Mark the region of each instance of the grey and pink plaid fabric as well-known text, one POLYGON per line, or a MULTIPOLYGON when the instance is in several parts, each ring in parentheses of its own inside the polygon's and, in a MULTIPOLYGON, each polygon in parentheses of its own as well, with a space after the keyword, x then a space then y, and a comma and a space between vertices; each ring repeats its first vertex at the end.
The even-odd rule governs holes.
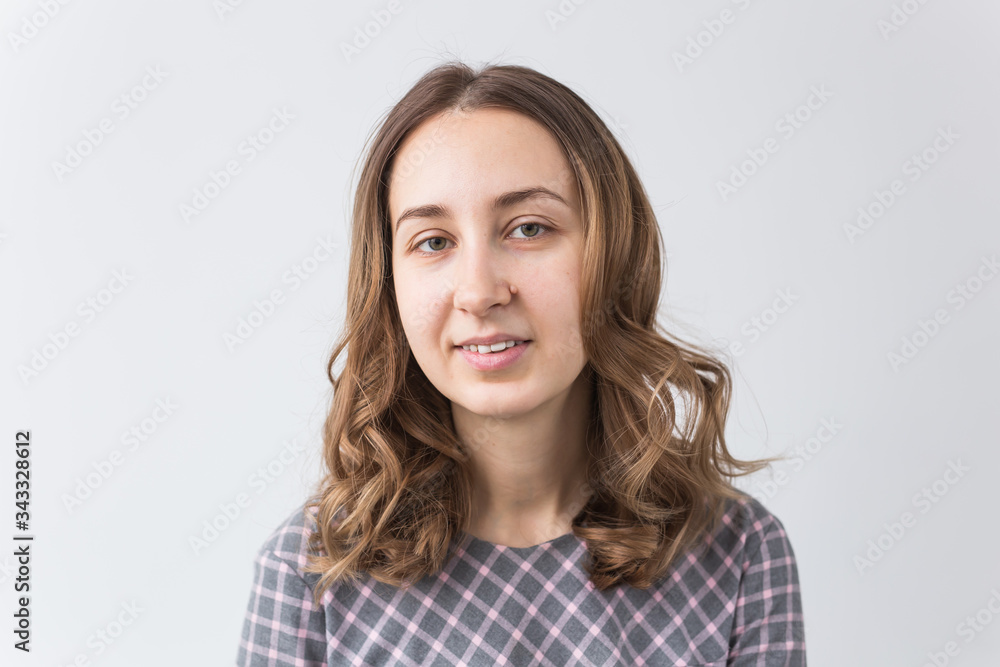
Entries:
POLYGON ((316 524, 301 508, 272 534, 256 555, 254 579, 237 658, 238 666, 426 666, 439 667, 514 665, 568 666, 806 666, 804 626, 796 559, 782 523, 753 497, 730 502, 718 529, 676 563, 662 580, 645 591, 623 585, 601 593, 592 586, 583 569, 587 545, 571 533, 529 548, 499 546, 466 534, 450 547, 456 554, 439 574, 421 579, 406 593, 368 577, 362 585, 335 584, 323 596, 321 607, 313 606, 312 591, 320 576, 303 572, 308 534, 316 524))

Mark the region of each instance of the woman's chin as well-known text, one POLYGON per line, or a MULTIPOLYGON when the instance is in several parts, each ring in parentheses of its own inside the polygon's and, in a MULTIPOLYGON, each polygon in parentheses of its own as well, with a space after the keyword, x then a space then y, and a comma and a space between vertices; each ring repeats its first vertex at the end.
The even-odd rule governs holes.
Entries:
MULTIPOLYGON (((529 410, 529 406, 525 405, 523 398, 512 400, 508 392, 498 390, 494 396, 485 395, 479 400, 469 400, 470 396, 466 393, 462 401, 453 401, 453 409, 458 406, 465 412, 480 418, 486 419, 507 420, 526 414, 529 410)), ((491 392, 482 392, 486 394, 491 392)))

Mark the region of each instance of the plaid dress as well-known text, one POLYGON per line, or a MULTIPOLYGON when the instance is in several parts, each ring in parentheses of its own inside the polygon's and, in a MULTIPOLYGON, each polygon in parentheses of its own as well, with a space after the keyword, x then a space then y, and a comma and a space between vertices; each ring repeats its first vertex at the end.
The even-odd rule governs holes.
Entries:
POLYGON ((571 533, 528 548, 500 546, 466 534, 448 547, 457 552, 440 573, 420 579, 406 593, 368 577, 361 585, 333 584, 316 607, 311 593, 320 575, 303 572, 308 535, 316 522, 300 508, 271 535, 256 554, 253 583, 237 657, 237 666, 428 666, 439 667, 517 665, 610 667, 615 666, 806 666, 804 626, 796 559, 782 523, 754 498, 729 501, 717 531, 704 537, 705 550, 693 549, 679 558, 661 580, 644 591, 624 584, 603 592, 595 589, 583 571, 586 543, 571 533))

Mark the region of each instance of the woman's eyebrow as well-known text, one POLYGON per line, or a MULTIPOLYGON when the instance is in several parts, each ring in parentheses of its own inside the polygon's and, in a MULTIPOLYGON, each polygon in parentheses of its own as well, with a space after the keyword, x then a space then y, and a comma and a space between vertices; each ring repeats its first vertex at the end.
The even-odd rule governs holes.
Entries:
MULTIPOLYGON (((491 206, 493 212, 514 206, 527 200, 539 198, 553 199, 568 207, 569 205, 561 195, 547 188, 540 186, 536 186, 519 190, 502 193, 495 198, 491 206)), ((395 224, 397 233, 402 223, 411 218, 445 218, 450 216, 450 212, 447 207, 437 204, 429 204, 406 209, 399 217, 395 224)))

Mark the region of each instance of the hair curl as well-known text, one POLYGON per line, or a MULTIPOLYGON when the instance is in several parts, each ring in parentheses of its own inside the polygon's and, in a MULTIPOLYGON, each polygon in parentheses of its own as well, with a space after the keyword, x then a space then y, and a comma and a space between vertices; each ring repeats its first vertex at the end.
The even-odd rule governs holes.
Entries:
POLYGON ((661 234, 648 196, 625 152, 599 116, 572 90, 547 76, 524 66, 487 64, 477 71, 460 62, 447 62, 426 73, 392 109, 368 141, 354 202, 345 325, 327 364, 333 395, 323 437, 326 473, 304 511, 316 507, 307 571, 322 574, 314 592, 317 604, 324 591, 339 580, 359 581, 364 571, 380 582, 404 587, 445 567, 450 541, 467 529, 473 492, 467 454, 453 429, 450 401, 429 382, 410 352, 397 311, 391 272, 391 238, 387 195, 391 171, 413 166, 392 164, 402 141, 423 122, 442 112, 502 108, 522 113, 547 127, 563 150, 582 199, 584 226, 581 341, 588 362, 583 372, 593 388, 592 419, 588 429, 590 495, 572 518, 572 532, 586 541, 590 555, 589 578, 600 591, 624 582, 643 590, 664 575, 676 557, 695 545, 716 525, 726 499, 743 496, 730 479, 765 468, 773 459, 742 461, 731 456, 723 438, 732 384, 730 371, 706 349, 673 337, 655 320, 661 289, 661 234), (334 376, 335 364, 346 349, 346 360, 340 376, 334 376), (686 418, 679 421, 677 399, 686 418))

